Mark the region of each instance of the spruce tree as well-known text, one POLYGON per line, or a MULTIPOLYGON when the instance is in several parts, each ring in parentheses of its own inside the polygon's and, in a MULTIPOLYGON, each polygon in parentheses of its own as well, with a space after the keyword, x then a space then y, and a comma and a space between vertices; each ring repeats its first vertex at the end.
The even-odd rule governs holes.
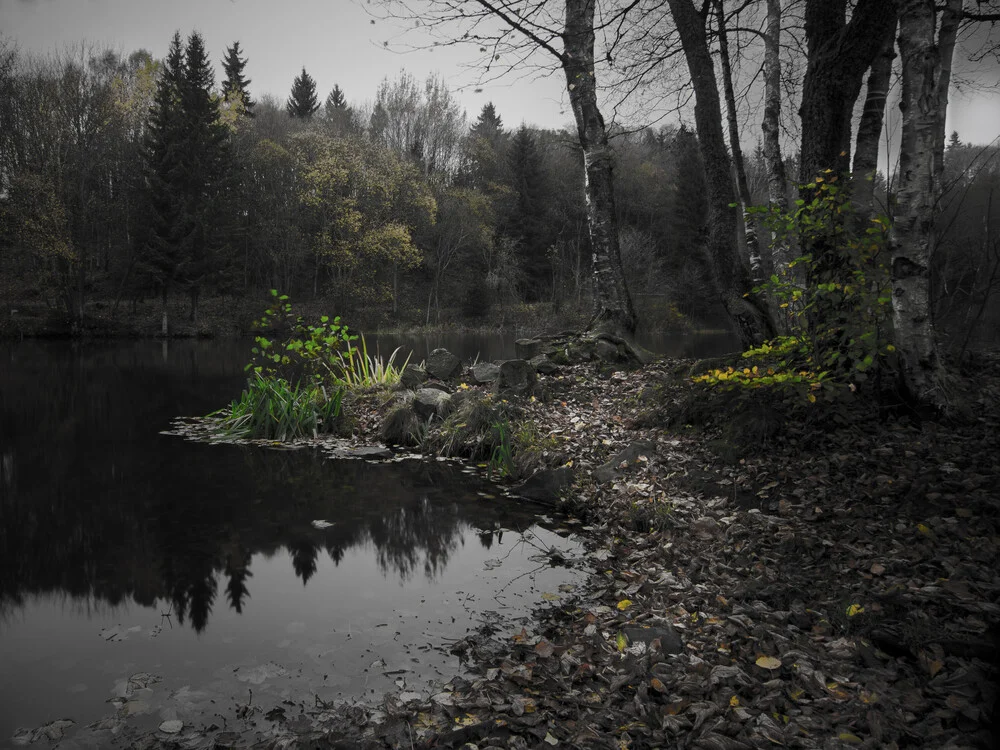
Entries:
POLYGON ((203 280, 217 268, 216 252, 218 241, 216 228, 221 199, 222 180, 225 166, 227 130, 220 120, 219 100, 213 95, 214 73, 202 38, 198 32, 193 32, 189 37, 185 53, 185 74, 181 100, 185 123, 185 155, 186 197, 188 201, 188 211, 192 225, 188 263, 185 269, 185 279, 192 301, 191 318, 196 320, 198 299, 203 280))
POLYGON ((243 72, 248 60, 240 57, 242 52, 239 41, 235 41, 227 50, 223 62, 225 77, 221 84, 222 95, 224 100, 228 103, 240 102, 243 111, 248 117, 253 117, 254 102, 249 94, 248 87, 251 81, 244 78, 243 72))
POLYGON ((356 132, 355 114, 352 109, 348 106, 345 94, 339 85, 335 85, 325 100, 324 113, 324 119, 329 129, 335 134, 342 136, 356 132))
POLYGON ((291 94, 286 104, 286 109, 289 115, 296 118, 307 119, 311 117, 320 106, 317 96, 315 80, 307 72, 303 66, 301 74, 294 79, 291 94))
POLYGON ((347 109, 347 103, 345 95, 338 85, 335 85, 326 99, 325 106, 327 116, 331 116, 335 111, 347 109))
POLYGON ((185 227, 183 189, 178 178, 182 169, 184 128, 181 98, 184 82, 184 59, 180 33, 175 32, 158 81, 148 124, 145 149, 145 162, 152 217, 151 225, 140 263, 143 271, 152 284, 160 290, 164 308, 164 330, 166 327, 166 300, 177 279, 177 272, 185 253, 187 231, 185 227))
POLYGON ((195 32, 189 37, 186 48, 182 50, 180 33, 175 33, 158 83, 150 116, 146 147, 146 165, 153 219, 143 261, 147 273, 161 292, 164 304, 164 326, 166 322, 166 300, 173 287, 184 287, 192 297, 191 317, 196 319, 198 298, 203 281, 216 267, 214 251, 217 246, 216 225, 226 153, 226 130, 219 120, 219 102, 212 94, 214 76, 201 36, 195 32))

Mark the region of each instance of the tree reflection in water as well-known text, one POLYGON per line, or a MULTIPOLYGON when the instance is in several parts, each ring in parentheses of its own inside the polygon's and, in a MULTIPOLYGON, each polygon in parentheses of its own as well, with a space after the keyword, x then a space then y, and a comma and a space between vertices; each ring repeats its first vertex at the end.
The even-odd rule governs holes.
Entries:
POLYGON ((371 545, 381 574, 405 583, 419 573, 432 580, 439 576, 468 529, 489 550, 499 528, 525 529, 536 521, 530 511, 480 497, 492 487, 448 464, 413 462, 386 464, 328 460, 315 450, 279 451, 226 445, 208 446, 158 434, 177 414, 206 412, 231 398, 243 379, 232 352, 192 346, 186 355, 164 361, 158 348, 139 344, 121 347, 52 347, 17 345, 0 349, 0 612, 11 613, 23 605, 26 595, 63 595, 113 606, 130 601, 146 606, 168 601, 176 618, 201 632, 207 625, 222 586, 227 606, 240 613, 252 592, 252 557, 288 551, 295 573, 306 586, 317 573, 321 550, 337 565, 353 547, 371 545), (312 524, 321 519, 334 525, 320 529, 312 524))

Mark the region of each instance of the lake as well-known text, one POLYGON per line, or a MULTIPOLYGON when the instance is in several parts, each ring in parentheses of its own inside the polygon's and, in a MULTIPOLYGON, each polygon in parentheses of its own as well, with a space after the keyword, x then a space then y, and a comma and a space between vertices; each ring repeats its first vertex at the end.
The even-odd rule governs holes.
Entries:
MULTIPOLYGON (((286 705, 376 698, 387 689, 427 693, 431 681, 461 669, 449 646, 482 625, 516 628, 517 620, 570 592, 586 571, 552 564, 550 550, 571 561, 581 549, 559 518, 544 518, 539 508, 505 498, 474 466, 426 459, 381 463, 329 459, 315 449, 277 450, 246 446, 201 444, 163 433, 175 417, 207 414, 240 394, 249 341, 37 342, 0 342, 0 681, 0 743, 37 738, 39 729, 86 746, 102 747, 106 732, 152 730, 165 721, 233 726, 286 705)), ((386 354, 400 344, 418 361, 442 345, 469 361, 513 357, 514 336, 440 335, 420 338, 370 337, 369 346, 386 354)), ((669 353, 704 356, 732 349, 729 337, 680 337, 647 346, 669 353)))
POLYGON ((170 718, 190 723, 232 718, 250 699, 266 713, 288 700, 331 701, 375 696, 386 689, 427 691, 427 681, 460 668, 448 646, 482 624, 509 624, 564 592, 583 572, 552 565, 546 552, 554 548, 570 560, 580 548, 556 519, 539 519, 539 509, 507 499, 475 468, 452 462, 412 460, 381 464, 326 458, 317 451, 201 444, 162 434, 175 416, 205 414, 239 395, 249 342, 0 343, 0 675, 0 747, 20 728, 38 728, 58 719, 72 719, 68 737, 97 721, 151 730, 170 718))

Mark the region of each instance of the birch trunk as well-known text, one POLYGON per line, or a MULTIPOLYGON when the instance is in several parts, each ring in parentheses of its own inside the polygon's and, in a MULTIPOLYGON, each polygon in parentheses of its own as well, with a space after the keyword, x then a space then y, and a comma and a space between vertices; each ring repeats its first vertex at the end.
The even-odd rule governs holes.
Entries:
POLYGON ((722 0, 715 0, 724 91, 727 107, 727 120, 733 165, 735 170, 737 191, 743 223, 751 281, 754 286, 762 284, 767 275, 764 270, 756 224, 752 216, 747 210, 753 203, 748 184, 744 159, 741 147, 728 41, 725 24, 725 15, 722 0))
POLYGON ((564 51, 561 61, 583 153, 585 170, 585 192, 592 253, 594 307, 589 329, 632 338, 636 327, 636 316, 622 270, 614 194, 612 157, 604 121, 598 106, 594 60, 594 26, 595 0, 566 0, 565 10, 564 51))
POLYGON ((886 25, 883 30, 883 37, 881 50, 872 62, 868 79, 865 102, 855 141, 855 152, 852 169, 852 203, 856 232, 862 232, 866 229, 873 210, 874 180, 878 165, 879 143, 882 130, 887 95, 890 84, 892 64, 894 57, 894 41, 895 25, 886 25))
POLYGON ((944 405, 940 385, 940 364, 935 345, 931 315, 928 266, 933 246, 934 209, 937 193, 935 162, 939 121, 944 115, 939 87, 941 76, 940 50, 935 44, 935 9, 933 0, 902 0, 900 4, 899 45, 902 62, 902 137, 900 151, 900 179, 895 220, 891 232, 891 271, 893 316, 896 347, 900 351, 901 379, 904 392, 919 402, 937 406, 944 405))
POLYGON ((773 336, 773 327, 764 305, 750 292, 751 284, 746 267, 741 263, 736 244, 736 212, 731 206, 735 199, 729 159, 723 136, 721 108, 713 63, 708 50, 705 19, 695 8, 691 0, 667 0, 679 34, 695 92, 695 119, 700 148, 705 166, 709 197, 709 224, 708 251, 723 305, 744 347, 756 345, 773 336))
MULTIPOLYGON (((762 148, 767 176, 769 206, 784 213, 788 210, 788 180, 780 145, 781 85, 780 43, 782 14, 781 0, 767 0, 766 28, 764 38, 764 107, 762 123, 762 148)), ((797 254, 785 238, 779 239, 772 234, 770 244, 771 263, 774 273, 800 287, 805 287, 805 279, 800 266, 790 267, 797 254)), ((782 310, 771 300, 771 309, 777 329, 782 333, 789 333, 793 329, 794 320, 788 309, 782 310)))

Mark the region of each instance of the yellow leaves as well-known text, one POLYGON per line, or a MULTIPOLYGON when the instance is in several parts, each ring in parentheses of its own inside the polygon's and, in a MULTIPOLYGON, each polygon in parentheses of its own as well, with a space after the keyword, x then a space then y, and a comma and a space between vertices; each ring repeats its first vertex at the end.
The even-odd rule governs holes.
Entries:
POLYGON ((838 735, 838 740, 851 744, 862 744, 863 741, 857 736, 849 732, 843 732, 838 735))
POLYGON ((617 609, 621 611, 625 610, 633 604, 632 600, 627 599, 623 599, 617 603, 617 609))
POLYGON ((738 696, 734 695, 729 699, 729 707, 735 708, 740 706, 740 702, 738 696))
POLYGON ((772 671, 778 669, 783 665, 779 658, 770 656, 762 655, 756 659, 755 664, 759 667, 772 671))
POLYGON ((616 647, 619 652, 624 652, 628 645, 627 640, 623 632, 619 631, 617 634, 615 644, 616 642, 616 647))
POLYGON ((930 527, 923 523, 919 523, 917 526, 918 531, 922 534, 927 535, 931 534, 931 530, 930 527))
POLYGON ((807 397, 810 403, 816 403, 817 400, 815 395, 811 393, 810 392, 807 397))
POLYGON ((865 612, 865 608, 861 605, 856 603, 851 603, 846 609, 846 613, 847 617, 854 617, 865 612))
POLYGON ((560 595, 558 594, 548 592, 544 592, 541 594, 541 598, 546 601, 552 602, 560 600, 560 595))

